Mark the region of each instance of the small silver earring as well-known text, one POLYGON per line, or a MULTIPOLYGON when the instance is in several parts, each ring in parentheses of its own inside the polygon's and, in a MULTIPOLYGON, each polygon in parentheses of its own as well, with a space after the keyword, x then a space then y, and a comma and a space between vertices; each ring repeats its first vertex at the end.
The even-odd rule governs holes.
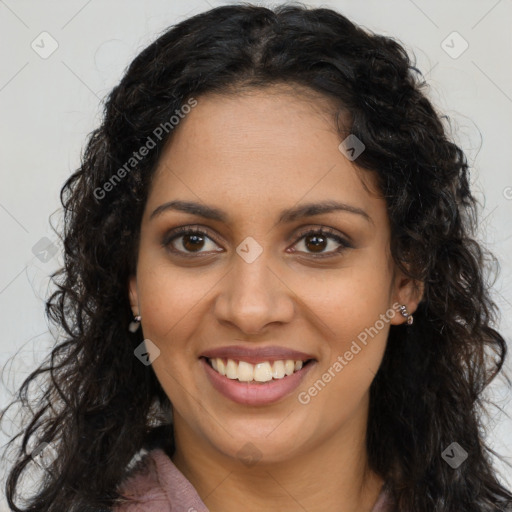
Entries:
POLYGON ((407 308, 405 305, 401 305, 399 308, 400 312, 405 319, 406 317, 406 323, 409 325, 413 324, 413 315, 408 313, 407 308))
POLYGON ((128 329, 131 333, 135 333, 139 328, 140 326, 141 316, 139 315, 135 315, 133 321, 129 323, 128 329))

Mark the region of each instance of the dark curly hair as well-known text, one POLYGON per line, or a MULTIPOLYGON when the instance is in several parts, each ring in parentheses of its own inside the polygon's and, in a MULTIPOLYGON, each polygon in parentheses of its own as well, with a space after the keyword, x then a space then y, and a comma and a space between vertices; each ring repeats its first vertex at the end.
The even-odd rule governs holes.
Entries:
POLYGON ((510 492, 501 484, 492 466, 491 449, 483 442, 484 388, 502 369, 506 353, 505 339, 492 327, 497 312, 484 271, 495 259, 476 241, 477 203, 469 188, 468 162, 462 150, 449 139, 441 117, 423 92, 426 83, 399 42, 364 30, 330 8, 312 9, 299 4, 269 8, 240 4, 216 8, 191 17, 170 28, 138 55, 105 101, 103 122, 90 135, 78 169, 67 180, 62 189, 64 266, 52 275, 55 288, 46 303, 47 318, 60 328, 62 338, 46 361, 25 380, 15 399, 2 414, 19 402, 31 419, 7 445, 24 435, 6 482, 7 500, 13 511, 76 512, 110 507, 122 501, 117 488, 140 451, 164 444, 167 453, 173 453, 173 430, 168 414, 170 402, 150 366, 141 365, 133 352, 143 339, 141 332, 129 333, 126 327, 132 319, 126 283, 135 271, 141 218, 156 164, 173 131, 156 138, 155 127, 163 126, 192 99, 206 93, 237 94, 245 90, 283 83, 300 86, 333 100, 333 113, 341 138, 354 133, 367 147, 357 160, 358 167, 376 173, 391 223, 392 253, 396 265, 409 277, 424 284, 424 294, 411 327, 391 326, 383 361, 371 386, 367 446, 370 466, 387 482, 399 512, 487 512, 503 510, 512 500, 510 492), (49 442, 58 456, 47 467, 36 494, 21 508, 13 503, 23 475, 31 463, 34 447, 49 442), (462 466, 452 469, 440 455, 455 440, 469 453, 462 466), (128 169, 125 165, 151 137, 156 146, 128 169), (33 404, 28 398, 28 387, 37 380, 44 391, 33 404), (339 121, 349 115, 349 129, 339 121))

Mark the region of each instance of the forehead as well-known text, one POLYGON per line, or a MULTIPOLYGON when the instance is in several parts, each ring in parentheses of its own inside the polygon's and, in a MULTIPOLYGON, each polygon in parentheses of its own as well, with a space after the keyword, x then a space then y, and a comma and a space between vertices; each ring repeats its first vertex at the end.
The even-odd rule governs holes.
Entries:
POLYGON ((224 210, 234 206, 240 214, 267 213, 275 207, 285 208, 298 203, 330 199, 352 203, 364 209, 382 208, 377 197, 371 173, 360 170, 338 150, 342 138, 336 130, 334 119, 335 108, 332 101, 314 94, 305 94, 282 86, 236 94, 225 95, 211 94, 198 97, 196 106, 180 121, 161 156, 148 200, 149 207, 174 199, 185 199, 220 205, 224 210))

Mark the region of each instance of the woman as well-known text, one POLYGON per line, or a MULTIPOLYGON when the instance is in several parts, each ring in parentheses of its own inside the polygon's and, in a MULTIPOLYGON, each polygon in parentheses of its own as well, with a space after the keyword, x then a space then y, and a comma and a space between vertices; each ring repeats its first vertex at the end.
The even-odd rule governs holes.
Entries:
POLYGON ((54 277, 58 287, 47 303, 48 316, 65 330, 66 340, 54 349, 50 365, 33 373, 26 383, 50 373, 45 398, 22 440, 38 439, 34 450, 24 449, 8 476, 7 495, 12 510, 212 511, 261 510, 447 512, 505 510, 512 497, 497 478, 480 430, 482 390, 503 367, 506 342, 491 326, 494 309, 483 275, 484 249, 473 239, 476 217, 465 155, 448 137, 404 49, 392 39, 367 33, 333 10, 285 6, 274 9, 235 5, 217 8, 184 21, 166 32, 137 56, 107 101, 103 123, 90 137, 81 165, 63 186, 65 267, 54 277), (36 497, 23 508, 13 506, 21 472, 35 460, 45 475, 36 497))

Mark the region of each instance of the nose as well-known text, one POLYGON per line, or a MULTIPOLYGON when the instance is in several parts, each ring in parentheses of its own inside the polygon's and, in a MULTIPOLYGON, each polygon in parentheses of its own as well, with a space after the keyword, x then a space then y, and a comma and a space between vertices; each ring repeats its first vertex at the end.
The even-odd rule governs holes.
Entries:
POLYGON ((233 262, 230 270, 223 281, 223 287, 215 302, 214 311, 215 316, 221 324, 229 324, 245 334, 260 334, 269 324, 276 323, 284 324, 290 322, 295 312, 293 297, 293 293, 279 274, 272 267, 279 267, 273 264, 267 256, 269 250, 264 250, 257 259, 249 263, 237 254, 233 254, 233 262))

